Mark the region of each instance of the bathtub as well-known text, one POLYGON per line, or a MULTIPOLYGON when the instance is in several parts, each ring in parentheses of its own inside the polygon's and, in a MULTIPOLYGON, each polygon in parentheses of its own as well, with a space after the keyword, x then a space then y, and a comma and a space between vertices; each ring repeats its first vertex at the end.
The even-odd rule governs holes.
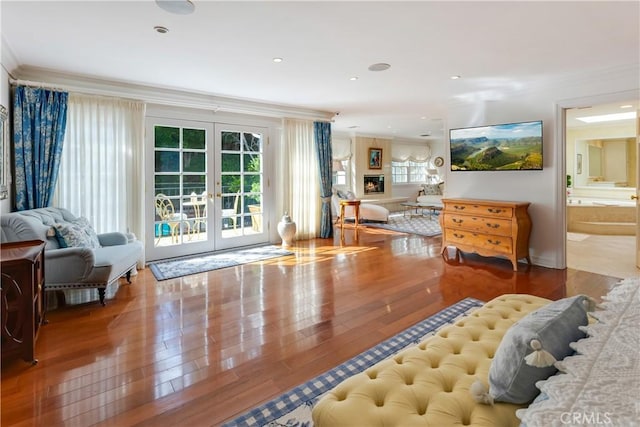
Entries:
POLYGON ((572 196, 567 198, 567 206, 574 205, 597 206, 618 206, 635 207, 636 202, 632 200, 614 199, 595 198, 585 197, 580 197, 572 196))
POLYGON ((569 197, 567 200, 567 231, 574 232, 592 234, 613 235, 636 235, 637 229, 636 202, 632 200, 600 199, 581 197, 569 197))

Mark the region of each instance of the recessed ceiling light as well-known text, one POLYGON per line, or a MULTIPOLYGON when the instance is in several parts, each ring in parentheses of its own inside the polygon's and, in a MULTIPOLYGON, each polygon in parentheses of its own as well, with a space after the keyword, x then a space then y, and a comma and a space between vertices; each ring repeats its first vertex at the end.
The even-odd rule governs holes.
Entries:
POLYGON ((354 81, 358 80, 358 77, 357 76, 353 76, 348 80, 354 81))
POLYGON ((459 79, 462 77, 459 75, 452 75, 450 78, 450 79, 455 80, 459 79))
POLYGON ((185 15, 193 13, 195 9, 195 6, 192 1, 188 0, 156 0, 156 4, 161 8, 166 11, 174 14, 185 15))
POLYGON ((273 60, 274 63, 279 63, 283 62, 283 58, 279 57, 274 57, 273 60))
POLYGON ((426 116, 422 116, 421 119, 422 120, 426 120, 427 117, 426 116))
POLYGON ((170 31, 169 30, 169 29, 163 26, 154 26, 154 30, 159 33, 161 34, 165 34, 170 31))
POLYGON ((371 65, 367 68, 371 71, 384 71, 390 68, 390 64, 384 63, 376 63, 371 65))
POLYGON ((630 104, 625 104, 627 105, 621 105, 620 108, 624 109, 631 108, 634 106, 630 104))
POLYGON ((577 117, 576 119, 586 123, 595 123, 613 121, 623 120, 630 119, 634 119, 636 114, 635 112, 628 112, 624 113, 620 113, 600 115, 580 117, 577 117))

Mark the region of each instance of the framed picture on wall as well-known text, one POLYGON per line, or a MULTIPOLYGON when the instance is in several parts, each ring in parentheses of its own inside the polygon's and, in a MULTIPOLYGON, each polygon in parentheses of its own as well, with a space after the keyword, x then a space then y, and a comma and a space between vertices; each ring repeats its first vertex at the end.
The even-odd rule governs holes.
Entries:
POLYGON ((369 148, 369 169, 381 169, 382 167, 382 149, 378 148, 369 148))

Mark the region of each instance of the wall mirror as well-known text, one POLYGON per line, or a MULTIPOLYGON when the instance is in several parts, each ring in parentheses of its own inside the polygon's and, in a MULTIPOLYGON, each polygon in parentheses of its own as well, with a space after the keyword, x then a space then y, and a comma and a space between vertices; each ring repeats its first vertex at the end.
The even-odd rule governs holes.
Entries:
POLYGON ((613 138, 609 139, 589 139, 576 141, 576 151, 577 155, 575 175, 575 186, 618 188, 623 187, 636 187, 635 176, 635 170, 636 146, 634 138, 613 138))
POLYGON ((0 105, 0 160, 0 199, 5 199, 8 197, 9 171, 10 164, 9 159, 10 155, 9 148, 8 125, 7 118, 7 111, 5 107, 0 105))

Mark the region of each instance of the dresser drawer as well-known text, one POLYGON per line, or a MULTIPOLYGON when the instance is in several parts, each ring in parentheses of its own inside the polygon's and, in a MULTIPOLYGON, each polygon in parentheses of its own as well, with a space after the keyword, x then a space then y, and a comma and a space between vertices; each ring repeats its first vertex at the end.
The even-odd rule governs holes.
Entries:
POLYGON ((482 205, 467 203, 458 203, 454 202, 445 206, 445 210, 454 213, 461 213, 469 215, 476 215, 505 218, 513 218, 513 208, 511 207, 500 206, 482 205))
POLYGON ((449 213, 444 215, 444 225, 446 228, 461 229, 477 232, 500 235, 501 236, 512 236, 512 221, 508 219, 493 218, 480 216, 458 215, 449 213))
POLYGON ((511 237, 494 235, 483 233, 476 233, 464 230, 444 229, 446 241, 455 245, 456 244, 471 246, 481 249, 487 249, 497 253, 506 254, 511 254, 513 251, 513 241, 511 237))

